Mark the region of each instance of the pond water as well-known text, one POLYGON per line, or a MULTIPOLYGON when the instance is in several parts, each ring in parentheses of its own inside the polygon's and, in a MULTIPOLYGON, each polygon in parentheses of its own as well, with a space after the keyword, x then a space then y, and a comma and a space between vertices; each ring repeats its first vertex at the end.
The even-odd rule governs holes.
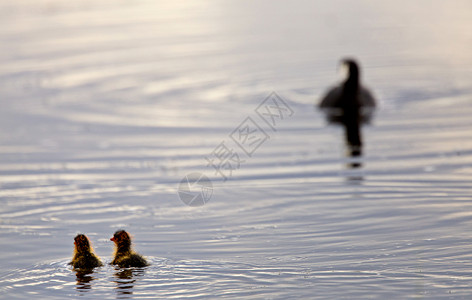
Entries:
POLYGON ((0 107, 0 294, 10 299, 119 298, 253 298, 262 299, 313 298, 465 298, 472 294, 472 60, 472 4, 468 1, 392 1, 388 3, 342 0, 338 1, 241 1, 185 3, 166 1, 28 1, 0 3, 0 42, 0 107), (363 81, 373 90, 379 104, 372 124, 362 128, 364 143, 363 156, 353 159, 346 156, 342 128, 327 125, 323 114, 313 108, 328 88, 340 80, 336 70, 341 57, 354 55, 361 64, 363 81), (73 237, 80 232, 89 235, 97 254, 106 262, 111 262, 113 232, 123 227, 133 235, 136 250, 150 259, 151 266, 143 269, 120 270, 107 265, 89 274, 78 274, 67 265, 73 251, 73 237), (189 173, 202 173, 212 181, 211 199, 203 206, 186 206, 178 197, 179 182, 189 173), (225 144, 241 161, 225 180, 207 161, 225 144), (268 95, 282 98, 289 113, 272 128, 258 113, 268 95), (263 138, 247 155, 235 142, 235 136, 248 121, 258 125, 263 138))

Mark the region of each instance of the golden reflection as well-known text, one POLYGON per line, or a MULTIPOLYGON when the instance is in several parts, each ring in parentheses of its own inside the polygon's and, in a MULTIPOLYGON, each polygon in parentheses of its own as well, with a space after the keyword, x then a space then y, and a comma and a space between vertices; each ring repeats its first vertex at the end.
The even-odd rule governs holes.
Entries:
POLYGON ((93 270, 78 270, 76 273, 76 289, 82 292, 86 292, 92 288, 92 286, 91 282, 96 279, 91 275, 94 273, 93 270))
POLYGON ((127 268, 121 269, 117 268, 115 274, 114 274, 116 286, 116 290, 119 298, 124 299, 129 298, 133 295, 134 289, 134 284, 136 280, 135 277, 140 277, 144 275, 144 269, 138 268, 127 268))

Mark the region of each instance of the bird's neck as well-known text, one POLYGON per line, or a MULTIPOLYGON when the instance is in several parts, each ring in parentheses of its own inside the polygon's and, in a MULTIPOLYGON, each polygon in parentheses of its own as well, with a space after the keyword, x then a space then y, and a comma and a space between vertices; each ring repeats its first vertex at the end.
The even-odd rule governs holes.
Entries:
POLYGON ((74 255, 84 255, 91 252, 91 249, 74 249, 74 255))
POLYGON ((358 70, 355 69, 350 71, 350 75, 343 85, 342 106, 344 110, 344 114, 350 114, 354 116, 358 114, 358 109, 359 103, 358 94, 360 87, 358 70))
POLYGON ((357 91, 359 87, 360 82, 360 78, 358 69, 355 68, 350 70, 349 76, 345 82, 344 83, 344 88, 350 91, 357 91))
POLYGON ((127 254, 131 253, 131 249, 130 245, 126 244, 124 245, 118 245, 116 249, 116 254, 127 254))
POLYGON ((95 255, 94 254, 90 252, 77 252, 77 250, 74 254, 72 259, 73 261, 91 257, 95 255))

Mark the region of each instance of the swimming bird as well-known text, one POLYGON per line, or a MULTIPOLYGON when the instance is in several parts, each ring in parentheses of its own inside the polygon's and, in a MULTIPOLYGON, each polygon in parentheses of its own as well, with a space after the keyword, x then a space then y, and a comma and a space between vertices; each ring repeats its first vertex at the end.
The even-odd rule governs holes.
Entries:
POLYGON ((114 233, 114 236, 110 240, 114 242, 116 247, 113 261, 110 263, 122 267, 144 267, 149 265, 147 261, 143 257, 132 250, 131 245, 131 240, 130 236, 125 230, 119 230, 114 233))
POLYGON ((364 107, 369 108, 375 108, 376 102, 371 92, 360 84, 360 68, 358 63, 353 58, 346 58, 340 61, 342 66, 347 68, 347 78, 340 85, 330 89, 328 93, 323 98, 319 105, 320 108, 340 108, 344 110, 348 110, 354 108, 364 107))
POLYGON ((74 268, 79 269, 94 269, 92 268, 103 266, 102 262, 100 260, 94 253, 89 240, 84 234, 78 234, 74 239, 74 254, 72 260, 69 264, 73 266, 74 268))
POLYGON ((330 89, 320 102, 319 107, 327 112, 329 122, 340 123, 345 127, 346 136, 346 140, 351 147, 359 148, 352 153, 359 155, 362 142, 360 131, 360 125, 369 121, 372 113, 376 105, 375 99, 370 91, 361 85, 360 74, 360 68, 357 62, 351 58, 346 58, 341 61, 342 66, 348 68, 347 77, 340 85, 330 89))

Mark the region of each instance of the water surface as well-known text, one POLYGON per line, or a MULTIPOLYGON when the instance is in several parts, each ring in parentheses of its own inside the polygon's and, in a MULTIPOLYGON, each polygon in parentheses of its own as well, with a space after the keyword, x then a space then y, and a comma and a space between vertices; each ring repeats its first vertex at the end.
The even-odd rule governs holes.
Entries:
POLYGON ((447 3, 441 1, 393 2, 308 1, 204 2, 197 4, 116 1, 68 3, 53 1, 4 2, 0 4, 1 25, 0 76, 0 244, 0 292, 12 299, 83 297, 108 299, 123 298, 323 298, 465 298, 471 294, 472 162, 472 59, 471 4, 465 0, 447 3), (313 107, 327 88, 338 80, 336 70, 339 59, 349 54, 358 58, 363 67, 363 80, 372 88, 380 103, 372 125, 363 128, 365 146, 359 168, 350 168, 351 160, 346 157, 341 127, 327 126, 322 114, 313 107), (123 227, 133 234, 137 250, 151 260, 152 266, 139 270, 119 270, 107 265, 90 274, 77 274, 68 267, 75 233, 87 233, 98 255, 106 262, 111 262, 113 231, 123 227), (242 164, 225 183, 204 160, 222 142, 238 150, 229 135, 249 116, 271 137, 250 157, 241 152, 242 164), (202 207, 186 207, 177 196, 178 182, 189 172, 204 172, 213 182, 213 197, 202 207), (274 90, 294 111, 273 130, 254 111, 274 90))

